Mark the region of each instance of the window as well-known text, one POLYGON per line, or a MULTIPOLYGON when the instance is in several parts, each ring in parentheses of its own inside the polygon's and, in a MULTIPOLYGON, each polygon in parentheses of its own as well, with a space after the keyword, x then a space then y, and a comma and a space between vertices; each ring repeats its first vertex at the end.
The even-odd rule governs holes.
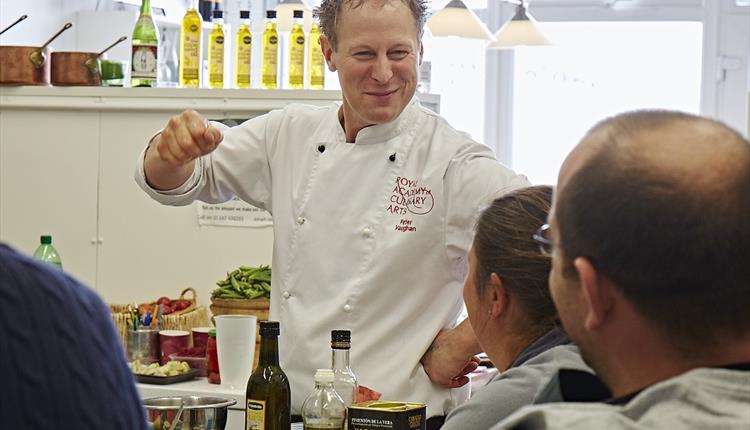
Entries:
POLYGON ((556 46, 547 48, 516 49, 513 70, 512 166, 516 171, 526 174, 533 183, 554 184, 563 159, 591 126, 601 119, 626 110, 649 108, 675 109, 698 114, 700 110, 701 83, 702 27, 701 22, 566 22, 544 24, 544 31, 556 46))

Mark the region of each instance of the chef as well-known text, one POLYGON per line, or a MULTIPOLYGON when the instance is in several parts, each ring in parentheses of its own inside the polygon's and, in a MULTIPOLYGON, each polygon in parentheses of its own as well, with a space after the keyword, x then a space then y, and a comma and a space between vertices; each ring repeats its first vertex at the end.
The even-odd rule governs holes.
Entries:
POLYGON ((421 38, 426 14, 423 0, 324 0, 319 9, 322 33, 321 45, 329 70, 338 72, 343 98, 341 104, 319 107, 293 104, 231 128, 209 122, 193 110, 174 117, 151 141, 138 161, 136 180, 149 196, 166 205, 186 205, 196 200, 212 203, 224 202, 235 196, 272 213, 274 220, 273 271, 270 318, 281 322, 280 350, 281 364, 292 384, 292 414, 298 414, 316 368, 330 366, 329 334, 332 329, 352 330, 352 366, 361 384, 381 392, 384 399, 427 403, 428 427, 438 426, 443 415, 468 397, 466 372, 476 367, 472 359, 477 340, 466 338, 465 348, 453 348, 453 357, 443 353, 426 356, 430 376, 420 361, 436 339, 472 333, 466 322, 451 332, 462 308, 462 286, 474 219, 484 203, 507 191, 528 185, 528 180, 498 163, 489 149, 450 127, 442 117, 421 107, 414 95, 422 56, 421 38))

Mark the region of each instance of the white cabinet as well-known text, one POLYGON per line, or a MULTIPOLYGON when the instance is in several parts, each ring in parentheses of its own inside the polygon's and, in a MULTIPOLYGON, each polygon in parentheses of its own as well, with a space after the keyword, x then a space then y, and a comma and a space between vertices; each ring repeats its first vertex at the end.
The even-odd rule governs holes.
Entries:
MULTIPOLYGON (((246 119, 293 102, 328 104, 341 99, 338 91, 238 90, 111 88, 72 88, 0 87, 0 240, 26 253, 32 253, 42 234, 50 233, 63 261, 64 269, 95 289, 111 304, 152 300, 161 295, 175 296, 184 288, 190 286, 197 289, 200 303, 206 304, 216 281, 224 277, 226 272, 242 264, 270 264, 273 238, 271 228, 251 228, 198 226, 196 206, 165 207, 150 199, 134 182, 133 173, 137 157, 151 135, 165 124, 170 116, 190 107, 213 119, 246 119)), ((437 110, 438 96, 420 95, 424 104, 437 110)))

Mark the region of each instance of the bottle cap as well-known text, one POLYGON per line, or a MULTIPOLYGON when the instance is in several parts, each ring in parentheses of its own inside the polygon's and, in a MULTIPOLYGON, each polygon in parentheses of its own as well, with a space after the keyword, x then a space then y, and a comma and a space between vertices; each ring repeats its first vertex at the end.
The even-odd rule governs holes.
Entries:
POLYGON ((246 10, 242 10, 241 12, 240 10, 240 19, 250 19, 250 11, 246 10))
POLYGON ((268 10, 266 13, 266 18, 269 19, 275 19, 277 16, 277 14, 275 10, 268 10))
POLYGON ((293 18, 303 18, 303 10, 294 10, 293 13, 293 18))
POLYGON ((211 337, 216 337, 216 330, 215 328, 211 328, 208 332, 208 336, 211 337))
POLYGON ((348 330, 331 330, 331 347, 335 349, 351 349, 351 332, 348 330))
POLYGON ((223 11, 221 10, 214 10, 212 13, 212 15, 214 19, 223 18, 223 11))
POLYGON ((335 377, 332 369, 317 369, 314 378, 315 382, 320 383, 330 383, 334 381, 335 377))
POLYGON ((41 240, 41 244, 50 244, 52 243, 52 239, 51 235, 42 235, 40 239, 41 240))
POLYGON ((278 336, 280 333, 280 325, 278 321, 260 321, 260 335, 262 336, 267 335, 274 336, 278 336))

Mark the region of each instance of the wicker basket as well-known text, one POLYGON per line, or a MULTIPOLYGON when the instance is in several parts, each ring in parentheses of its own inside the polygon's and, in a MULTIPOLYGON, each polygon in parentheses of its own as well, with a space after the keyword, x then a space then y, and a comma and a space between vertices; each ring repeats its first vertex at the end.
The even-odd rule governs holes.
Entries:
MULTIPOLYGON (((231 314, 248 315, 253 315, 257 317, 256 340, 253 369, 256 367, 259 359, 260 339, 260 321, 268 320, 270 303, 270 299, 233 299, 211 298, 210 310, 214 316, 231 314)), ((213 323, 213 316, 211 320, 213 323)))
MULTIPOLYGON (((182 330, 191 331, 191 328, 207 326, 209 323, 208 312, 205 306, 201 306, 197 305, 197 298, 196 291, 192 288, 186 288, 180 294, 179 299, 186 299, 191 301, 190 306, 183 310, 170 313, 166 315, 162 315, 162 322, 158 329, 169 330, 182 330), (192 293, 192 298, 186 298, 185 296, 188 292, 192 293)), ((132 314, 128 311, 133 305, 112 304, 110 308, 113 321, 120 336, 124 348, 127 348, 128 332, 132 327, 132 314)), ((155 305, 154 301, 148 305, 155 305)))

